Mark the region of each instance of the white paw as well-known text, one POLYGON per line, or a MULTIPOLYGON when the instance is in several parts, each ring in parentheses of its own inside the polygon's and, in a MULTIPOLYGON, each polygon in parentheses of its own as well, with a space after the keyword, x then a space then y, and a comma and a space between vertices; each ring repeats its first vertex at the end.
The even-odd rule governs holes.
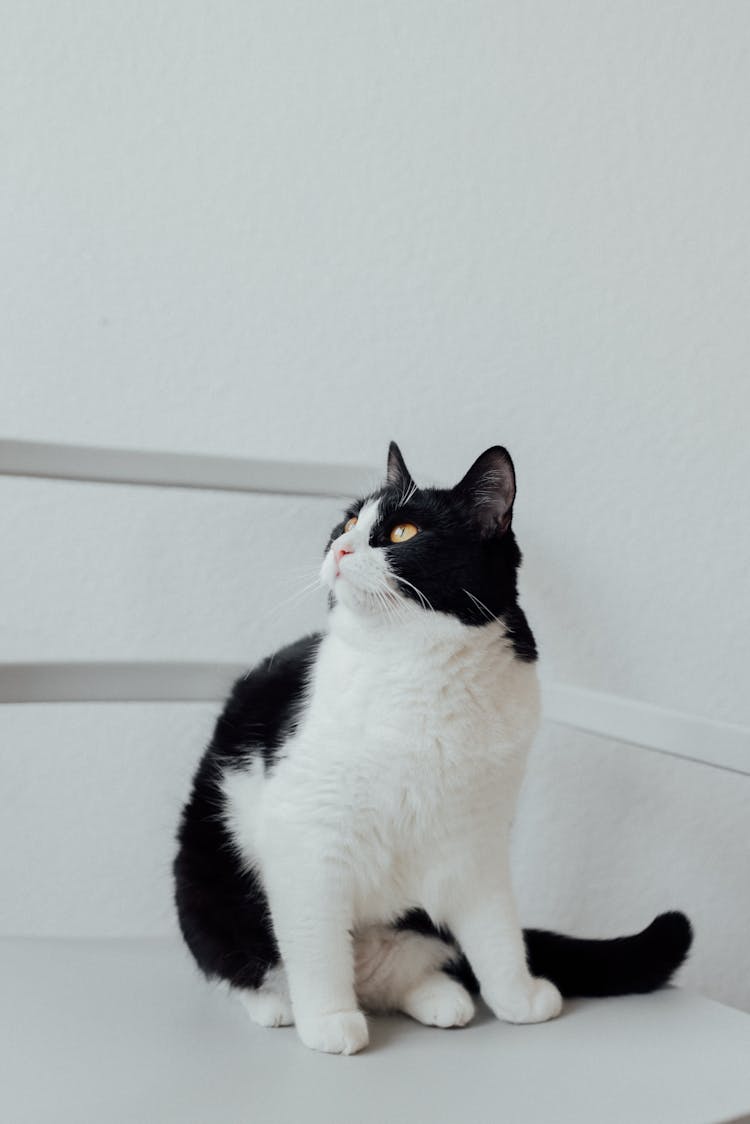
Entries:
POLYGON ((529 979, 516 985, 503 996, 501 1002, 491 1004, 498 1017, 511 1023, 535 1023, 549 1020, 559 1015, 562 1009, 562 998, 556 986, 547 979, 530 977, 529 979))
POLYGON ((405 997, 402 1007, 403 1011, 424 1025, 446 1028, 465 1026, 473 1017, 475 1013, 474 1004, 468 992, 456 981, 441 974, 442 978, 430 978, 410 991, 405 997))
POLYGON ((261 988, 257 990, 244 990, 238 993, 240 1000, 252 1020, 263 1027, 277 1027, 293 1025, 294 1019, 290 1002, 287 996, 274 991, 266 991, 261 988))
POLYGON ((369 1039, 366 1017, 359 1011, 351 1010, 312 1017, 305 1017, 297 1020, 297 1029, 300 1037, 304 1044, 313 1049, 328 1053, 350 1055, 358 1052, 368 1045, 369 1039))

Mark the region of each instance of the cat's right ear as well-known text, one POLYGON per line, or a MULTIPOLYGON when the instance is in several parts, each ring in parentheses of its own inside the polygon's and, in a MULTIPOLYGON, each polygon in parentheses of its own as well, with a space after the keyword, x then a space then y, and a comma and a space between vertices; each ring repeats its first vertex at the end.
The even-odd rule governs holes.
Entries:
POLYGON ((406 492, 412 489, 415 485, 396 442, 391 441, 388 454, 387 471, 387 484, 406 492))
POLYGON ((504 447, 496 446, 485 451, 475 462, 453 491, 470 505, 484 537, 495 537, 503 534, 510 528, 516 489, 515 471, 510 455, 504 447))

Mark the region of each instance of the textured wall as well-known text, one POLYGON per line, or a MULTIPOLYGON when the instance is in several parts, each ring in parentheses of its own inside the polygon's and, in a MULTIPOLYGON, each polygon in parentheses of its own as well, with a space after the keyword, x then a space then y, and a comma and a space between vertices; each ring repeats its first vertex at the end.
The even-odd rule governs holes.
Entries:
POLYGON ((0 606, 0 660, 209 660, 252 663, 274 647, 321 626, 325 618, 325 594, 315 585, 329 531, 336 522, 344 500, 137 487, 0 477, 0 498, 6 537, 14 549, 0 552, 0 587, 13 593, 0 606))
MULTIPOLYGON (((394 435, 419 475, 454 480, 483 446, 504 441, 519 465, 518 533, 525 550, 524 595, 552 677, 717 719, 750 724, 747 481, 750 477, 747 291, 750 272, 749 6, 744 3, 452 2, 154 2, 119 5, 9 0, 0 44, 2 149, 2 435, 380 465, 394 435)), ((2 487, 4 517, 2 658, 249 658, 320 619, 320 603, 279 606, 315 559, 336 504, 9 480, 2 487)), ((707 990, 745 1003, 747 908, 748 780, 562 735, 545 753, 523 817, 527 912, 614 930, 673 897, 693 907, 704 929, 694 968, 707 990), (552 886, 543 871, 569 853, 552 886), (548 788, 563 769, 559 804, 548 788)), ((138 871, 168 854, 168 829, 209 718, 190 709, 9 708, 0 766, 23 801, 11 810, 29 845, 29 863, 14 852, 3 907, 13 931, 156 931, 163 884, 150 869, 143 893, 119 893, 117 870, 131 852, 138 871), (142 810, 135 778, 144 768, 155 787, 142 810), (116 809, 132 834, 120 850, 116 809), (88 858, 83 839, 112 841, 88 858)))
POLYGON ((3 38, 3 196, 3 364, 12 379, 2 395, 5 434, 258 455, 381 462, 388 437, 397 436, 421 473, 454 479, 484 445, 505 441, 518 460, 522 501, 518 512, 545 649, 556 676, 729 720, 750 721, 750 694, 738 689, 737 668, 747 675, 750 602, 744 592, 750 528, 745 514, 750 458, 743 428, 750 402, 747 378, 750 156, 746 109, 750 96, 750 7, 746 4, 388 2, 375 4, 266 2, 97 4, 10 2, 3 38))

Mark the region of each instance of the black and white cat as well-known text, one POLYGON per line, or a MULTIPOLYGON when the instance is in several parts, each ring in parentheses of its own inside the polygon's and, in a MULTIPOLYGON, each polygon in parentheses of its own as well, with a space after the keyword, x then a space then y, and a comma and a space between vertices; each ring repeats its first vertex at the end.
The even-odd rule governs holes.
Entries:
POLYGON ((509 833, 528 750, 538 725, 539 703, 535 641, 517 601, 516 576, 521 557, 511 526, 516 481, 510 455, 499 446, 485 451, 453 490, 416 487, 395 444, 390 447, 386 485, 350 507, 331 535, 321 572, 332 602, 328 628, 267 658, 236 683, 196 775, 179 830, 179 851, 175 862, 176 900, 182 933, 201 970, 232 985, 255 1021, 267 1027, 295 1023, 302 1042, 317 1050, 351 1055, 368 1045, 366 1011, 401 1010, 424 1024, 461 1027, 472 1018, 477 990, 498 1017, 518 1024, 548 1020, 560 1012, 562 995, 607 995, 655 989, 667 981, 688 952, 692 928, 682 913, 663 914, 639 935, 598 942, 520 928, 509 875, 509 833))

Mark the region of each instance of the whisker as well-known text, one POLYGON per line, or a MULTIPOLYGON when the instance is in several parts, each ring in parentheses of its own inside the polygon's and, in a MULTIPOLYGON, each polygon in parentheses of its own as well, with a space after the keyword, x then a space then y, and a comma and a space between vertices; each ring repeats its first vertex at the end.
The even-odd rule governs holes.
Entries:
POLYGON ((275 608, 279 609, 307 594, 321 586, 320 578, 316 578, 304 586, 279 603, 275 608))
POLYGON ((489 610, 489 608, 478 598, 469 591, 462 587, 462 590, 474 603, 479 609, 483 611, 490 620, 501 623, 499 618, 489 610))
POLYGON ((398 620, 394 612, 393 606, 388 601, 384 594, 380 590, 373 591, 373 592, 376 599, 383 609, 384 612, 389 621, 393 623, 398 623, 398 620))
POLYGON ((429 600, 415 585, 396 573, 393 573, 393 577, 398 581, 406 585, 415 591, 424 607, 428 607, 431 611, 435 611, 434 608, 429 600))
POLYGON ((407 616, 406 609, 402 599, 398 598, 394 590, 390 587, 385 579, 381 578, 378 586, 373 592, 373 594, 382 606, 389 620, 394 623, 403 623, 407 616))
POLYGON ((260 616, 257 622, 257 627, 261 628, 268 624, 271 620, 276 618, 282 611, 290 607, 298 605, 304 599, 322 587, 322 581, 318 575, 316 578, 294 592, 289 596, 274 604, 264 613, 260 616))

